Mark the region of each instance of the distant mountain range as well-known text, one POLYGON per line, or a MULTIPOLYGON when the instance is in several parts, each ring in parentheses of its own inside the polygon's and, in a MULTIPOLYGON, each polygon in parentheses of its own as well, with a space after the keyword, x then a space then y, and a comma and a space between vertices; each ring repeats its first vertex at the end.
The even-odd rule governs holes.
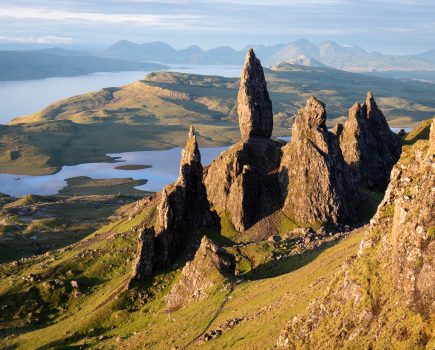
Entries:
POLYGON ((97 72, 129 71, 138 70, 143 70, 152 71, 164 69, 168 67, 161 64, 125 60, 84 55, 77 51, 73 51, 60 48, 51 48, 51 49, 16 51, 0 51, 0 81, 13 80, 23 80, 40 79, 49 77, 68 76, 75 76, 97 72))
POLYGON ((316 44, 304 39, 289 43, 270 46, 262 45, 250 45, 240 50, 236 50, 228 46, 222 46, 209 50, 204 50, 197 46, 191 46, 184 49, 178 50, 163 42, 154 42, 139 44, 124 40, 118 42, 99 53, 100 56, 123 59, 145 61, 156 61, 164 63, 217 64, 227 64, 242 65, 248 48, 252 46, 264 65, 271 65, 281 62, 285 62, 316 66, 324 65, 343 70, 355 72, 400 71, 414 71, 435 70, 435 49, 418 55, 386 55, 379 52, 369 52, 356 45, 340 45, 331 41, 327 41, 320 44, 316 44))
POLYGON ((405 80, 417 80, 435 83, 435 49, 416 55, 388 55, 377 52, 369 52, 356 45, 340 45, 331 41, 315 44, 307 40, 298 40, 294 42, 269 46, 265 45, 249 45, 239 50, 234 49, 228 46, 221 46, 208 50, 204 50, 198 46, 191 46, 187 48, 178 50, 164 42, 153 42, 138 44, 126 40, 122 40, 103 50, 74 51, 63 48, 45 48, 37 50, 0 50, 0 80, 17 80, 38 79, 57 76, 74 76, 96 72, 144 70, 151 71, 168 69, 164 64, 232 65, 242 65, 249 47, 253 47, 263 65, 272 66, 282 63, 286 63, 314 67, 327 67, 352 72, 363 73, 405 80))

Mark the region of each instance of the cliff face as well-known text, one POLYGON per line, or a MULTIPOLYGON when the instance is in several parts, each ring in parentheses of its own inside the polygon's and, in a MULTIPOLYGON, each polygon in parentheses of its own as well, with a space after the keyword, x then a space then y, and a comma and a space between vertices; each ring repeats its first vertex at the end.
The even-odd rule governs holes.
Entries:
POLYGON ((139 239, 138 258, 135 264, 133 278, 142 279, 149 277, 154 270, 163 268, 169 265, 177 254, 183 249, 187 236, 191 231, 202 227, 217 231, 220 231, 220 222, 216 213, 211 211, 203 181, 203 169, 199 150, 194 129, 191 127, 186 145, 182 153, 179 177, 175 183, 165 187, 162 192, 153 197, 147 207, 155 207, 157 220, 155 226, 148 228, 139 228, 139 239))
POLYGON ((345 160, 352 170, 359 183, 369 188, 381 191, 385 190, 389 182, 390 174, 393 165, 398 161, 401 151, 401 145, 399 137, 391 131, 385 118, 381 110, 378 107, 370 91, 367 96, 366 102, 361 105, 357 102, 349 111, 349 116, 340 135, 340 146, 345 160))
POLYGON ((204 236, 193 260, 187 263, 181 272, 181 276, 177 283, 172 288, 166 299, 169 311, 174 311, 192 301, 196 301, 206 298, 209 294, 213 287, 234 276, 235 268, 235 260, 234 256, 230 254, 215 244, 205 236, 204 236))
POLYGON ((279 176, 281 192, 284 196, 284 204, 283 211, 299 224, 308 225, 318 222, 322 223, 355 222, 359 220, 360 216, 358 192, 347 166, 342 157, 336 135, 329 132, 326 127, 326 113, 325 104, 310 96, 304 109, 299 110, 292 132, 292 140, 283 149, 283 154, 280 165, 279 176))
POLYGON ((278 347, 287 349, 312 348, 356 348, 363 343, 370 348, 434 348, 434 340, 430 333, 434 330, 429 318, 435 311, 435 262, 433 258, 435 251, 434 229, 435 225, 434 207, 435 165, 435 119, 433 119, 429 141, 419 141, 412 146, 405 149, 400 160, 391 173, 391 180, 383 200, 370 224, 360 245, 357 257, 345 263, 341 274, 335 278, 325 295, 314 302, 305 316, 297 317, 283 330, 278 341, 278 347))

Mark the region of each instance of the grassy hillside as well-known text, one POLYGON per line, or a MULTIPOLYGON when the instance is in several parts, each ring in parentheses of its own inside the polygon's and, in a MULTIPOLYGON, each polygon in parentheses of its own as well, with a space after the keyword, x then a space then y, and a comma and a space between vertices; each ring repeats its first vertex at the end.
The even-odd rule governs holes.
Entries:
MULTIPOLYGON (((182 145, 189 125, 194 123, 199 133, 199 139, 201 147, 230 145, 239 139, 236 105, 238 79, 164 72, 151 74, 144 79, 120 88, 109 88, 59 101, 36 113, 16 119, 6 126, 0 126, 0 171, 4 173, 29 174, 48 174, 57 170, 63 165, 71 165, 86 162, 108 161, 105 153, 169 148, 182 145)), ((368 89, 373 90, 379 104, 389 119, 390 125, 403 127, 415 125, 421 120, 431 117, 435 112, 435 85, 416 82, 402 82, 390 79, 377 78, 325 68, 299 66, 283 64, 271 70, 265 69, 268 86, 273 103, 275 123, 274 136, 288 135, 296 110, 305 103, 307 96, 314 94, 327 103, 329 126, 336 120, 342 120, 356 99, 363 100, 368 89)))
POLYGON ((133 202, 147 194, 132 187, 143 182, 129 179, 97 180, 83 177, 68 179, 68 186, 61 190, 62 195, 50 196, 44 196, 28 195, 19 199, 2 195, 0 203, 0 264, 6 262, 56 249, 77 242, 107 223, 112 215, 116 215, 119 208, 133 202))
POLYGON ((9 264, 1 264, 0 305, 6 306, 0 320, 0 346, 20 349, 53 348, 79 346, 85 344, 90 348, 117 348, 160 349, 181 348, 188 345, 197 348, 263 349, 273 346, 288 317, 305 309, 311 299, 322 292, 329 277, 340 268, 341 262, 355 252, 361 235, 355 234, 332 247, 325 247, 302 255, 285 258, 279 261, 261 257, 279 248, 278 244, 261 242, 251 250, 249 259, 261 261, 259 267, 268 266, 269 275, 250 273, 236 281, 217 286, 210 297, 172 313, 166 311, 165 296, 179 275, 181 268, 177 267, 157 276, 142 287, 124 292, 135 251, 135 235, 130 229, 143 218, 143 214, 127 223, 123 221, 115 222, 99 230, 93 235, 71 247, 27 260, 16 266, 9 264), (243 320, 212 342, 192 345, 195 340, 205 332, 218 328, 222 323, 235 318, 243 320), (79 287, 73 288, 70 281, 78 281, 79 287), (247 304, 246 300, 256 300, 247 304), (274 274, 278 277, 268 277, 274 274))

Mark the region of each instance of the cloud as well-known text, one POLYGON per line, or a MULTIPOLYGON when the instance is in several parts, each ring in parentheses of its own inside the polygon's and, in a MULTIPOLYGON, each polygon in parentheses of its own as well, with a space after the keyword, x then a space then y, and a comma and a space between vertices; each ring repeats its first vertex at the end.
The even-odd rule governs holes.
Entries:
POLYGON ((46 35, 48 36, 42 36, 35 38, 35 42, 39 44, 69 44, 73 42, 73 40, 71 37, 67 37, 51 35, 46 35))
POLYGON ((40 36, 36 37, 28 36, 0 36, 0 43, 11 43, 32 44, 70 44, 74 41, 71 37, 67 37, 52 35, 47 35, 45 36, 40 36))
POLYGON ((86 21, 113 24, 117 24, 128 23, 143 26, 162 26, 160 27, 176 26, 181 27, 186 26, 191 22, 199 19, 199 16, 179 14, 166 14, 162 15, 158 14, 123 13, 84 12, 61 10, 51 10, 45 9, 10 6, 0 6, 0 17, 11 19, 22 20, 30 19, 37 20, 62 21, 86 21))

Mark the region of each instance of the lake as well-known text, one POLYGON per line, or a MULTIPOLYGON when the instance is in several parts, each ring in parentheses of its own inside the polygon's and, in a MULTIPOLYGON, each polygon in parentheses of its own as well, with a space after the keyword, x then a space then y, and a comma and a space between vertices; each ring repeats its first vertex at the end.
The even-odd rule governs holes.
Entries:
MULTIPOLYGON (((73 77, 59 77, 36 80, 16 81, 4 81, 0 82, 0 124, 4 124, 17 117, 36 112, 61 99, 101 89, 107 87, 112 87, 125 85, 144 78, 151 71, 131 71, 129 72, 105 72, 73 77)), ((193 74, 216 75, 227 77, 239 77, 242 66, 222 66, 174 65, 172 68, 167 70, 193 74)))
MULTIPOLYGON (((179 164, 181 157, 181 148, 174 148, 169 150, 148 151, 128 152, 124 153, 108 154, 112 157, 119 157, 118 162, 106 163, 88 163, 71 166, 65 166, 57 173, 52 175, 36 176, 5 174, 0 174, 0 193, 3 193, 14 196, 22 196, 28 194, 48 195, 55 194, 66 185, 65 179, 78 176, 86 176, 97 179, 125 178, 142 179, 148 179, 147 183, 136 188, 155 192, 159 191, 166 185, 172 183, 177 179, 179 170, 179 164), (135 170, 120 170, 114 168, 123 165, 144 165, 144 164, 153 166, 150 168, 135 170)), ((217 147, 213 148, 201 148, 202 165, 209 165, 226 147, 217 147)))

